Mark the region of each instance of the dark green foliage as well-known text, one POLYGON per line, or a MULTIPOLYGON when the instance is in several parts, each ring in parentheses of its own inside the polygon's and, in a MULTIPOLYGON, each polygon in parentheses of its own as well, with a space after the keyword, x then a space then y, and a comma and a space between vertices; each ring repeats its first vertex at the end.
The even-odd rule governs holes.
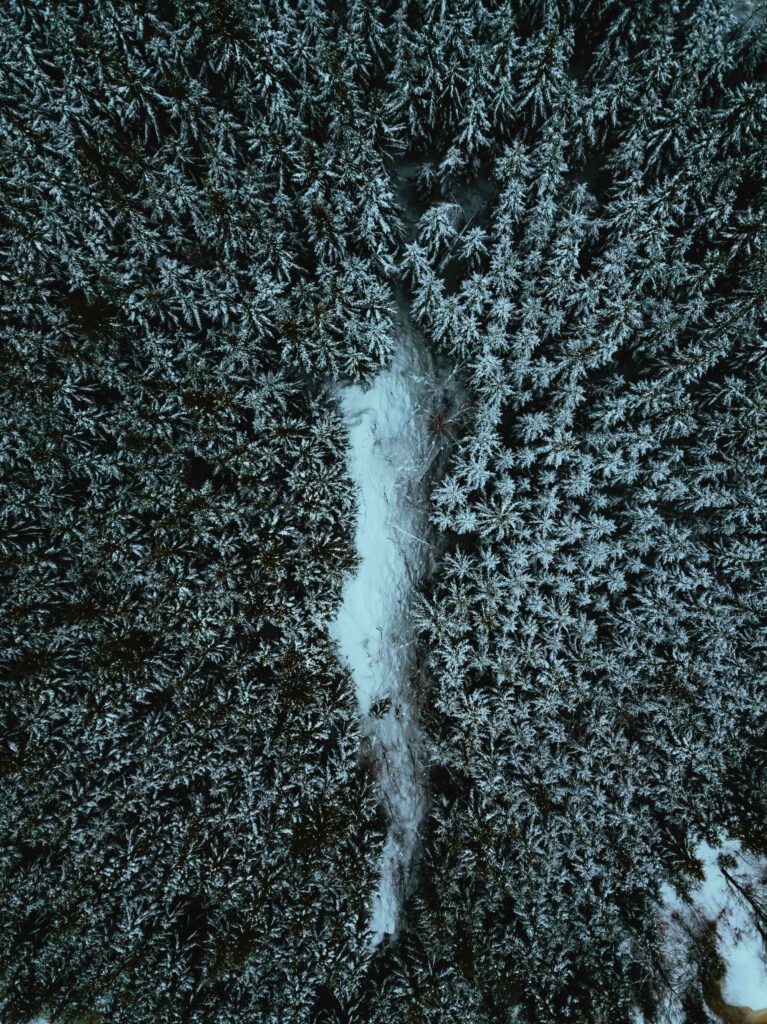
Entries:
MULTIPOLYGON (((57 1020, 472 1024, 655 1019, 667 989, 656 916, 660 884, 695 872, 694 840, 727 831, 763 854, 767 800, 765 636, 765 453, 767 442, 767 38, 761 6, 739 19, 724 0, 642 3, 467 0, 389 3, 12 1, 0 13, 0 287, 2 291, 2 721, 0 824, 0 1015, 19 1024, 42 1012, 57 1020), (393 352, 392 299, 404 282, 423 335, 456 367, 462 404, 438 438, 451 457, 431 504, 444 549, 420 606, 423 725, 432 762, 418 881, 396 940, 371 956, 366 929, 381 845, 380 796, 360 751, 353 686, 326 634, 353 556, 354 502, 332 382, 369 379, 393 352), (415 223, 407 238, 396 199, 398 179, 415 223)), ((705 968, 681 1000, 690 1020, 704 1012, 705 968)))
POLYGON ((239 5, 25 4, 7 5, 2 16, 3 320, 3 717, 0 984, 3 1021, 25 1021, 40 1010, 62 1019, 157 1020, 310 1020, 322 988, 345 992, 368 957, 366 925, 381 838, 372 778, 359 768, 354 690, 326 636, 345 572, 355 565, 349 534, 355 503, 346 473, 343 426, 323 387, 332 377, 368 375, 390 350, 387 278, 396 226, 382 160, 361 105, 369 72, 355 63, 356 36, 324 15, 239 5), (347 113, 328 92, 348 92, 347 113), (364 177, 366 194, 350 189, 364 177))
MULTIPOLYGON (((421 628, 428 659, 428 728, 440 751, 421 887, 410 925, 426 956, 453 965, 491 1020, 507 1020, 515 1004, 526 1021, 628 1020, 638 1004, 650 1018, 664 982, 654 915, 659 882, 687 869, 669 838, 711 828, 755 835, 764 821, 750 799, 764 777, 765 521, 767 245, 767 93, 752 61, 764 72, 764 39, 742 37, 723 3, 698 3, 679 12, 645 7, 618 16, 595 6, 587 22, 547 14, 537 32, 521 27, 506 92, 515 99, 488 124, 480 166, 494 165, 492 199, 469 221, 458 207, 437 235, 433 218, 472 180, 472 146, 432 133, 442 175, 407 259, 420 324, 462 369, 469 420, 434 498, 434 521, 446 534, 447 549, 422 608, 421 628), (459 245, 478 222, 483 236, 468 258, 459 245)), ((478 67, 497 67, 489 55, 501 37, 485 31, 499 15, 472 5, 478 67)))

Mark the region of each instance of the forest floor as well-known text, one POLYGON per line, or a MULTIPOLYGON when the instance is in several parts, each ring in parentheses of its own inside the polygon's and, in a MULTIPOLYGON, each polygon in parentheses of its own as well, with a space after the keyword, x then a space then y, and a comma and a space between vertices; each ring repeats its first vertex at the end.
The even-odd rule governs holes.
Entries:
MULTIPOLYGON (((725 839, 715 848, 704 842, 697 847, 696 856, 703 865, 703 879, 691 888, 691 902, 684 901, 669 886, 664 889, 664 926, 666 951, 671 976, 682 986, 696 959, 690 942, 708 927, 712 928, 718 954, 723 961, 724 973, 714 980, 707 998, 709 1006, 724 1022, 755 1022, 767 1019, 767 965, 762 938, 767 932, 767 866, 764 861, 744 851, 738 841, 725 839)), ((668 1020, 684 1018, 669 1011, 668 1020)))

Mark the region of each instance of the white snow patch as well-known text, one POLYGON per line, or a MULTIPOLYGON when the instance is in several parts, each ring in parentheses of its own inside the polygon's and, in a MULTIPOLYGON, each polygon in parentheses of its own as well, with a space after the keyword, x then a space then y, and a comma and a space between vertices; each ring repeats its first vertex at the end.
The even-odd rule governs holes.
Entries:
POLYGON ((699 907, 708 918, 716 921, 719 950, 728 967, 722 988, 723 997, 728 1003, 750 1006, 754 1009, 767 1007, 767 968, 762 941, 754 920, 754 909, 738 886, 747 892, 754 889, 757 864, 745 855, 736 840, 725 840, 717 850, 702 842, 696 854, 704 862, 705 880, 701 887, 699 907), (722 869, 718 862, 718 856, 723 853, 730 854, 735 862, 733 866, 722 869), (733 881, 728 881, 725 870, 733 881))
POLYGON ((692 905, 683 901, 670 886, 663 886, 666 922, 668 957, 674 975, 681 976, 684 972, 683 964, 689 955, 686 938, 707 922, 714 922, 718 950, 727 968, 721 987, 721 994, 726 1004, 758 1010, 767 1007, 767 962, 759 927, 765 928, 767 921, 759 916, 766 911, 765 898, 767 894, 765 866, 759 859, 744 852, 738 840, 724 839, 716 848, 703 841, 697 848, 696 857, 703 863, 704 879, 692 892, 692 905))
POLYGON ((355 539, 360 561, 357 574, 346 583, 340 608, 330 630, 352 672, 365 731, 380 772, 380 784, 390 819, 379 884, 369 924, 374 945, 396 930, 397 915, 425 804, 412 677, 413 632, 407 612, 412 589, 431 566, 431 548, 423 502, 428 470, 435 456, 435 445, 427 426, 433 403, 440 390, 433 361, 407 314, 405 301, 399 301, 399 346, 389 367, 380 371, 369 388, 349 384, 339 389, 341 407, 349 432, 348 469, 356 487, 359 505, 355 539))

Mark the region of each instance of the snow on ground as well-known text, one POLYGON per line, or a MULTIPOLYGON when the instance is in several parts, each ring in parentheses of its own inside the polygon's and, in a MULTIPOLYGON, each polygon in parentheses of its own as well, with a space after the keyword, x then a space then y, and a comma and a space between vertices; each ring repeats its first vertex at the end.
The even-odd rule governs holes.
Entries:
MULTIPOLYGON (((690 969, 689 936, 698 932, 706 922, 714 922, 718 951, 727 968, 721 982, 721 997, 728 1007, 748 1007, 756 1011, 767 1007, 767 963, 764 946, 759 929, 767 930, 767 907, 765 903, 767 874, 764 863, 743 851, 738 841, 726 839, 715 848, 704 842, 697 847, 696 856, 703 864, 704 879, 692 889, 692 905, 683 901, 671 887, 663 887, 669 966, 673 975, 681 979, 690 969)), ((669 1013, 669 1020, 676 1020, 675 1013, 669 1013)))
POLYGON ((357 490, 359 508, 355 539, 360 561, 357 574, 346 582, 342 603, 330 630, 353 674, 365 733, 379 769, 381 788, 390 819, 379 884, 369 925, 374 944, 395 931, 397 916, 425 807, 413 678, 413 637, 407 612, 413 587, 431 567, 431 553, 424 502, 429 468, 437 454, 438 442, 431 438, 427 424, 442 391, 434 363, 407 314, 405 300, 399 300, 399 346, 389 367, 379 372, 368 390, 354 384, 339 388, 341 407, 349 432, 348 468, 357 490))
POLYGON ((754 879, 758 872, 758 864, 743 853, 738 842, 734 840, 725 840, 717 850, 702 842, 696 855, 703 861, 705 876, 696 904, 707 918, 717 921, 718 949, 727 966, 727 971, 722 987, 723 998, 729 1003, 760 1008, 767 1007, 767 968, 762 941, 754 919, 754 910, 745 894, 754 887, 754 879), (729 854, 733 863, 728 868, 723 860, 721 867, 717 860, 721 854, 729 854))

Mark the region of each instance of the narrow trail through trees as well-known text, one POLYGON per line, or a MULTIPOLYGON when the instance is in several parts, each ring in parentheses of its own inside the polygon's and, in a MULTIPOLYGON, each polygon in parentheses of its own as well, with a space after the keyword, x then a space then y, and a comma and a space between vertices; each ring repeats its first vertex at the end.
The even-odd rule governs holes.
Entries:
POLYGON ((396 930, 398 914, 417 842, 418 828, 426 807, 414 664, 414 638, 409 606, 414 589, 431 569, 432 552, 424 500, 440 441, 430 434, 429 424, 441 391, 440 374, 420 335, 410 320, 406 297, 397 296, 399 346, 389 367, 381 371, 368 389, 352 384, 340 388, 340 404, 349 432, 348 469, 356 487, 359 505, 355 541, 360 561, 357 574, 346 582, 341 606, 330 630, 354 676, 363 725, 363 740, 377 768, 389 823, 378 890, 371 913, 370 928, 374 945, 396 930))

